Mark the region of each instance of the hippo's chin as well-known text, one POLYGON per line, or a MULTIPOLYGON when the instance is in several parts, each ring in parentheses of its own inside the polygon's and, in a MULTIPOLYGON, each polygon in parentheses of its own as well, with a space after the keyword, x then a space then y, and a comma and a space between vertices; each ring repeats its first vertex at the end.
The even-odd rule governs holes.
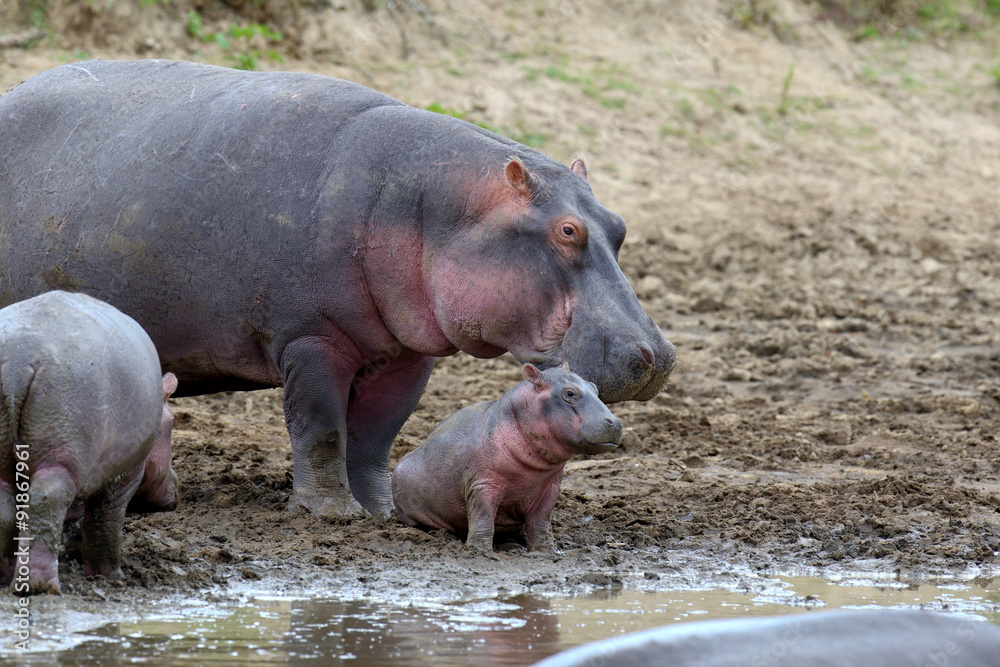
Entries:
POLYGON ((599 454, 614 451, 619 447, 618 443, 610 442, 605 442, 603 443, 582 443, 577 449, 582 454, 599 454))

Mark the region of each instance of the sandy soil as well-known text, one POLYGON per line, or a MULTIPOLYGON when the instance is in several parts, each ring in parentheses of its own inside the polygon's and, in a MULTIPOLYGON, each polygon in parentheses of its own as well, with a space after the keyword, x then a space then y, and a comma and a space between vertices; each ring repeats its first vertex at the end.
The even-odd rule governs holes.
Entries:
MULTIPOLYGON (((980 572, 990 580, 1000 550, 998 276, 999 88, 989 69, 998 62, 998 27, 976 15, 961 34, 919 25, 860 43, 805 2, 773 2, 771 17, 744 27, 731 3, 687 0, 675 3, 565 2, 542 6, 436 0, 365 12, 359 4, 335 2, 284 14, 268 2, 284 33, 281 64, 262 57, 261 68, 315 71, 360 81, 417 106, 433 106, 499 129, 565 162, 586 155, 594 191, 631 226, 620 262, 648 311, 676 345, 680 362, 669 386, 653 401, 612 406, 627 426, 623 451, 570 463, 553 525, 559 552, 553 556, 529 554, 516 544, 502 544, 497 562, 465 554, 459 539, 364 517, 332 521, 285 509, 293 478, 279 390, 175 399, 175 467, 182 484, 181 506, 169 514, 130 517, 125 529, 123 583, 85 580, 71 545, 60 565, 65 593, 79 600, 133 598, 145 591, 188 591, 268 580, 310 586, 486 588, 549 591, 669 580, 694 562, 723 573, 736 564, 760 569, 834 566, 892 571, 908 576, 980 572)), ((234 53, 188 37, 178 19, 192 2, 162 6, 59 6, 53 13, 59 35, 32 48, 0 50, 0 90, 46 68, 83 57, 169 57, 223 63, 234 53)), ((467 403, 496 398, 520 378, 511 357, 486 361, 460 356, 440 360, 424 397, 395 444, 394 460, 418 445, 441 419, 467 403)), ((235 20, 220 11, 204 13, 206 34, 235 20)))

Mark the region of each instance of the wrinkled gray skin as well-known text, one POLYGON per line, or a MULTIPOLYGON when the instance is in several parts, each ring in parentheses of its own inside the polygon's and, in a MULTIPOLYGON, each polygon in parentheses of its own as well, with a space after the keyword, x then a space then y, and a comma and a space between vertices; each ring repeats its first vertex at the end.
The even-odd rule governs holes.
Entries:
POLYGON ((252 72, 152 59, 135 62, 88 61, 60 67, 33 77, 0 98, 0 306, 55 288, 89 293, 135 317, 156 344, 164 370, 177 374, 183 395, 284 386, 286 419, 294 453, 294 502, 323 514, 353 513, 360 506, 385 515, 392 509, 388 464, 391 444, 425 388, 434 358, 462 350, 482 358, 506 352, 545 369, 565 363, 599 387, 603 401, 648 400, 663 387, 675 362, 674 348, 642 309, 616 261, 625 233, 624 221, 595 200, 581 160, 568 168, 520 144, 463 121, 414 108, 356 84, 318 75, 252 72))
POLYGON ((673 667, 734 667, 738 665, 778 667, 996 667, 1000 662, 1000 628, 988 623, 917 610, 852 610, 848 611, 812 611, 767 618, 746 618, 677 624, 596 642, 562 652, 536 663, 534 667, 589 667, 599 665, 613 665, 617 667, 646 667, 652 665, 669 665, 673 667))
POLYGON ((150 339, 136 322, 111 306, 85 295, 55 291, 0 309, 0 568, 0 583, 20 595, 46 592, 59 593, 58 558, 66 512, 75 501, 83 506, 82 547, 85 574, 120 578, 121 532, 126 509, 133 497, 147 511, 170 509, 176 504, 177 490, 170 463, 172 417, 165 401, 178 384, 172 373, 161 377, 158 357, 150 339), (19 551, 19 544, 30 546, 26 557, 19 551), (17 536, 33 540, 16 542, 17 536))
POLYGON ((595 386, 574 373, 560 369, 541 371, 529 364, 523 367, 524 380, 497 400, 468 406, 443 421, 420 447, 404 456, 391 474, 394 503, 400 518, 407 524, 442 529, 467 536, 465 545, 492 553, 495 532, 520 531, 530 549, 551 550, 554 544, 550 531, 551 519, 566 462, 576 455, 613 451, 621 442, 622 424, 599 398, 595 386))

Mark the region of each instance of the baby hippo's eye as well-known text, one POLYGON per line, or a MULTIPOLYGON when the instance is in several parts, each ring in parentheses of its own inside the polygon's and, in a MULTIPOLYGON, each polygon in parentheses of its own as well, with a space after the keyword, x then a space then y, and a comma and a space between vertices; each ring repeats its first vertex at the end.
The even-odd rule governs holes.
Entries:
POLYGON ((563 390, 563 397, 566 402, 575 403, 579 396, 579 392, 576 388, 568 387, 563 390))

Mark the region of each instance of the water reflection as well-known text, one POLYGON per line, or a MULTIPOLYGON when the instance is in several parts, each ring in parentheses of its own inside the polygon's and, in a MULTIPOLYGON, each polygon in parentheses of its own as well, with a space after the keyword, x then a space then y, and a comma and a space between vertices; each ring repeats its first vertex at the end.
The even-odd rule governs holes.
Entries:
POLYGON ((907 585, 896 582, 832 582, 802 577, 772 578, 773 586, 762 592, 719 590, 646 593, 628 590, 576 598, 542 598, 526 596, 451 603, 416 600, 408 604, 368 600, 296 599, 269 597, 213 604, 194 599, 181 609, 152 611, 143 621, 112 623, 89 633, 71 650, 18 656, 28 665, 125 664, 168 665, 183 664, 240 665, 272 663, 300 664, 401 665, 524 665, 581 643, 682 621, 783 613, 805 613, 810 607, 881 606, 921 606, 1000 621, 1000 592, 973 585, 907 585))
POLYGON ((283 650, 290 663, 336 659, 353 661, 363 665, 493 665, 524 664, 526 655, 558 645, 559 622, 548 601, 530 596, 501 601, 489 600, 460 604, 414 605, 404 608, 388 608, 368 603, 325 601, 296 601, 291 604, 290 623, 292 630, 285 635, 283 650))

